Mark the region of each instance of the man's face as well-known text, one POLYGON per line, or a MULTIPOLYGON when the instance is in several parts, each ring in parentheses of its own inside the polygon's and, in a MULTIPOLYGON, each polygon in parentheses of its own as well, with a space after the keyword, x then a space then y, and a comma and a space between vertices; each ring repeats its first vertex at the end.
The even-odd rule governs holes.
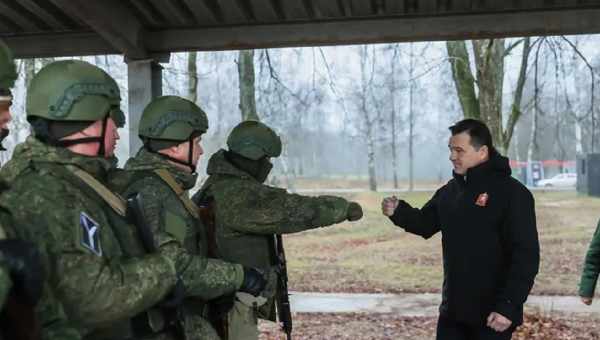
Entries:
MULTIPOLYGON (((201 156, 204 152, 202 147, 201 144, 201 136, 196 136, 192 141, 193 147, 194 145, 192 152, 192 163, 195 167, 197 165, 201 156)), ((186 143, 186 152, 189 152, 190 143, 186 143)))
MULTIPOLYGON (((190 145, 190 141, 179 144, 174 150, 174 154, 171 156, 181 161, 186 162, 188 161, 190 145)), ((193 146, 192 155, 192 163, 195 167, 197 165, 201 156, 204 152, 201 143, 201 136, 196 136, 192 141, 193 146)))
POLYGON ((458 134, 451 136, 449 142, 450 157, 449 158, 453 165, 454 171, 456 174, 465 175, 468 169, 472 168, 488 160, 488 150, 487 146, 481 146, 478 150, 471 145, 471 137, 466 131, 458 134))
POLYGON ((113 119, 109 117, 107 121, 106 129, 106 133, 104 141, 105 153, 105 157, 110 158, 108 157, 113 157, 117 142, 120 138, 116 124, 113 119))
POLYGON ((12 102, 10 101, 3 101, 1 102, 0 103, 0 129, 7 129, 9 124, 12 119, 10 109, 12 102))

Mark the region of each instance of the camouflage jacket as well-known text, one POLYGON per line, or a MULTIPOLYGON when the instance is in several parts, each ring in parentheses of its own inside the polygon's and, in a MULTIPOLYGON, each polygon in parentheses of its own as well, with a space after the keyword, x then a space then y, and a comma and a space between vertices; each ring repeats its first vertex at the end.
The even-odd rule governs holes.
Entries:
MULTIPOLYGON (((49 285, 45 282, 42 294, 42 298, 34 310, 29 311, 27 305, 20 305, 17 310, 12 312, 4 311, 1 317, 7 317, 12 314, 10 322, 17 322, 11 327, 18 327, 22 330, 39 328, 41 338, 45 340, 77 340, 82 339, 78 331, 71 326, 65 314, 62 304, 55 296, 49 285), (22 315, 30 313, 34 315, 22 315), (19 320, 11 319, 15 318, 19 320)), ((14 221, 8 212, 4 210, 0 210, 0 239, 16 238, 19 230, 19 236, 24 236, 22 230, 14 228, 14 221)), ((0 268, 0 305, 4 308, 13 308, 17 306, 4 306, 10 293, 13 283, 10 276, 9 270, 2 265, 0 268)), ((43 255, 44 249, 38 249, 43 255)), ((47 256, 42 255, 42 259, 47 259, 47 256)), ((45 263, 46 271, 49 265, 45 263)))
POLYGON ((111 187, 121 193, 124 198, 138 192, 142 196, 144 214, 155 239, 159 252, 171 259, 176 264, 177 270, 183 279, 187 295, 207 300, 234 292, 241 286, 243 279, 243 267, 238 264, 227 263, 220 260, 207 258, 207 244, 206 233, 199 219, 191 214, 190 209, 197 208, 189 198, 188 190, 194 186, 197 177, 180 169, 163 158, 142 148, 135 157, 128 160, 123 171, 117 170, 111 174, 111 187), (180 190, 180 197, 170 185, 158 175, 157 170, 165 170, 180 190), (184 199, 189 203, 191 207, 185 208, 184 199))
MULTIPOLYGON (((0 263, 0 306, 3 306, 9 294, 12 287, 13 283, 11 279, 9 269, 4 265, 0 263)), ((0 224, 0 240, 9 238, 13 236, 8 234, 7 229, 9 229, 4 226, 5 223, 0 224)))
MULTIPOLYGON (((129 326, 129 319, 160 301, 171 291, 176 279, 175 265, 167 258, 159 254, 132 259, 127 248, 121 246, 122 240, 133 235, 133 228, 89 185, 73 171, 83 171, 100 182, 104 181, 109 162, 101 158, 80 156, 66 149, 53 147, 30 137, 16 148, 12 159, 0 170, 0 174, 12 187, 0 197, 1 205, 11 212, 20 233, 46 250, 44 254, 48 263, 48 283, 62 304, 69 318, 83 335, 129 326)), ((42 315, 42 322, 48 322, 49 315, 42 315)))
MULTIPOLYGON (((225 150, 220 150, 211 157, 207 170, 209 177, 198 193, 192 199, 198 204, 212 200, 214 204, 214 209, 218 250, 219 255, 222 259, 252 267, 265 268, 276 264, 273 259, 273 235, 298 232, 341 222, 346 219, 349 202, 343 198, 330 196, 309 197, 290 193, 283 189, 268 186, 260 183, 248 174, 232 165, 225 157, 225 150)), ((274 318, 272 301, 266 304, 263 313, 269 320, 274 318)))
POLYGON ((596 286, 600 272, 600 221, 599 221, 587 251, 583 266, 582 272, 579 285, 579 295, 583 297, 594 297, 596 286))

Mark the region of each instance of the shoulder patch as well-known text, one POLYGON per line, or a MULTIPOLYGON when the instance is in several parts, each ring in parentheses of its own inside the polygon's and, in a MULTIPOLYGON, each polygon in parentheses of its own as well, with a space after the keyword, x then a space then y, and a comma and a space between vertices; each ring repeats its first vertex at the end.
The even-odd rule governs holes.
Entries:
POLYGON ((102 256, 102 251, 100 241, 100 225, 91 218, 85 213, 81 211, 80 216, 81 240, 81 245, 91 251, 98 256, 102 256))

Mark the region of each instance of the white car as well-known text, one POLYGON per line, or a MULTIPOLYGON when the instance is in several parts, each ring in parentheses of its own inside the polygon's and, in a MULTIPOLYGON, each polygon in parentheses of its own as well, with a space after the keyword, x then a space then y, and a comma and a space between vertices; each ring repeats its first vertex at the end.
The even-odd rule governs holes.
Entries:
POLYGON ((561 173, 563 174, 558 174, 550 178, 538 181, 536 185, 539 187, 572 187, 576 186, 577 180, 577 174, 573 173, 561 173))

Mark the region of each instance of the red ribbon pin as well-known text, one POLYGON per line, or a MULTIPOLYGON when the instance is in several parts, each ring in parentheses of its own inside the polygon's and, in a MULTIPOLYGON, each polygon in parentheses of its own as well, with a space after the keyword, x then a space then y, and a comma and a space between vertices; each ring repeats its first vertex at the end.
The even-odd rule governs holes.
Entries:
POLYGON ((483 207, 487 206, 487 203, 489 196, 486 191, 485 193, 483 193, 479 194, 475 203, 478 206, 483 207))

